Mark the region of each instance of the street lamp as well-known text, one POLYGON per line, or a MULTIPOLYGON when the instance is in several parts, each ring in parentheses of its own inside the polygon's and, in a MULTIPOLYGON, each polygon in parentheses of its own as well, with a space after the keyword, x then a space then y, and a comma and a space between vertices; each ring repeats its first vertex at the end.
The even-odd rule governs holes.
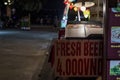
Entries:
POLYGON ((4 5, 7 5, 7 2, 4 2, 4 5))
POLYGON ((8 1, 4 2, 4 5, 11 5, 12 3, 12 1, 10 0, 6 0, 8 1))
POLYGON ((11 17, 11 10, 10 5, 12 4, 11 0, 6 0, 8 1, 4 2, 4 5, 6 5, 6 16, 11 17))

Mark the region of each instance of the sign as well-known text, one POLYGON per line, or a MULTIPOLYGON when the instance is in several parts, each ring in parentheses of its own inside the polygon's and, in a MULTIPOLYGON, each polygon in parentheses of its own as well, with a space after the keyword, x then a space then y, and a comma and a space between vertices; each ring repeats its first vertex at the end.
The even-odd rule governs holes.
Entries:
POLYGON ((111 0, 114 2, 112 3, 115 3, 111 5, 110 1, 112 1, 110 0, 108 0, 109 5, 108 8, 108 14, 109 12, 108 17, 110 19, 106 19, 108 20, 108 26, 105 26, 107 30, 107 55, 109 59, 120 59, 120 1, 118 0, 111 0))
POLYGON ((120 80, 120 68, 119 70, 120 66, 120 60, 111 60, 107 62, 107 73, 108 79, 106 80, 120 80))
POLYGON ((107 63, 107 80, 120 80, 120 0, 106 0, 108 1, 108 5, 107 10, 108 11, 107 14, 107 26, 105 26, 106 28, 107 34, 106 38, 107 36, 106 40, 107 44, 107 51, 106 49, 107 53, 107 61, 106 59, 107 63))
POLYGON ((103 47, 103 41, 101 40, 89 40, 83 39, 85 40, 56 40, 55 45, 55 70, 56 76, 67 77, 96 77, 100 75, 102 75, 102 65, 103 61, 102 63, 103 47))

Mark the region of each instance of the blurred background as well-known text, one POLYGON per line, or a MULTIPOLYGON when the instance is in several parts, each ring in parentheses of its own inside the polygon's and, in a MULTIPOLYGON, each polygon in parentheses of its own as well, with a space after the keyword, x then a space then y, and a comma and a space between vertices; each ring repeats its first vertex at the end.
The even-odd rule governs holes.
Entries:
POLYGON ((27 21, 28 18, 29 22, 28 24, 34 24, 49 25, 54 24, 54 20, 57 19, 58 21, 61 20, 63 14, 64 6, 66 6, 62 3, 65 1, 61 0, 49 0, 51 1, 45 0, 0 0, 0 23, 2 28, 5 27, 5 28, 9 26, 10 27, 19 27, 20 23, 20 20, 21 22, 24 18, 27 21))

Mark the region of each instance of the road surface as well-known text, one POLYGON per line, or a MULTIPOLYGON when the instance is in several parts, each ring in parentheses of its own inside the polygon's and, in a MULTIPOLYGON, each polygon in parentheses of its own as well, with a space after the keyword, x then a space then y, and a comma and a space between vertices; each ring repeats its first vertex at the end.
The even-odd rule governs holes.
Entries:
POLYGON ((46 72, 43 71, 41 74, 41 72, 44 66, 47 65, 47 66, 50 64, 45 64, 45 62, 47 59, 48 55, 45 54, 49 53, 49 48, 51 44, 52 39, 57 37, 57 33, 56 32, 37 30, 38 31, 32 30, 28 31, 18 30, 12 30, 8 29, 10 30, 0 30, 0 80, 46 80, 47 74, 45 75, 46 77, 43 76, 46 72))

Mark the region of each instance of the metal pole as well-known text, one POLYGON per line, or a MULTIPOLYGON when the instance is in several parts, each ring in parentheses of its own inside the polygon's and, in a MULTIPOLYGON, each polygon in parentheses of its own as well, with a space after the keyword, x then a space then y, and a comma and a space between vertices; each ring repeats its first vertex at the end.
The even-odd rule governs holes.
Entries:
POLYGON ((78 12, 78 21, 81 21, 79 9, 78 12))

